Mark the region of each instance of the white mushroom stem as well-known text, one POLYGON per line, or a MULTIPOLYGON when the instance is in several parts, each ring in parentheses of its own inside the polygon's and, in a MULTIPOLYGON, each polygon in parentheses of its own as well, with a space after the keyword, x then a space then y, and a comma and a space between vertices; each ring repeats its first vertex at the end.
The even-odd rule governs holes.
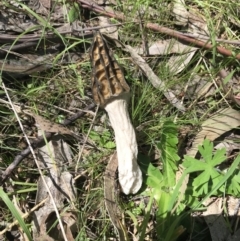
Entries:
POLYGON ((135 132, 130 119, 128 111, 128 100, 127 95, 122 95, 115 99, 114 99, 105 106, 105 109, 108 113, 110 121, 115 133, 118 161, 118 165, 119 181, 123 191, 125 194, 136 193, 141 188, 142 182, 142 173, 137 163, 137 158, 138 150, 135 132))

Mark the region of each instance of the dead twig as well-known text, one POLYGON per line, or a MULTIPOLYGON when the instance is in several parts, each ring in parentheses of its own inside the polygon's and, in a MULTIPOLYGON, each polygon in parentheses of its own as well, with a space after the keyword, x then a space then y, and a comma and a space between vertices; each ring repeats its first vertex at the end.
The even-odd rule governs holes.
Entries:
MULTIPOLYGON (((210 41, 210 38, 206 36, 198 34, 185 33, 181 33, 182 35, 197 39, 200 39, 210 41)), ((219 42, 225 43, 227 44, 240 45, 240 41, 238 40, 229 40, 217 38, 215 39, 214 40, 214 41, 219 42)))
POLYGON ((141 19, 143 19, 144 14, 141 14, 139 11, 138 13, 140 21, 139 22, 142 38, 143 54, 144 58, 145 57, 149 55, 149 51, 148 42, 146 36, 144 24, 142 20, 141 19))
POLYGON ((185 108, 172 92, 170 90, 166 90, 166 88, 164 82, 162 82, 149 66, 143 58, 137 54, 135 50, 131 47, 126 45, 125 47, 128 52, 130 53, 133 60, 142 70, 148 78, 152 84, 155 88, 163 90, 164 95, 169 101, 174 106, 178 109, 183 112, 185 112, 185 108))
MULTIPOLYGON (((28 212, 22 215, 21 217, 24 219, 28 218, 32 213, 40 207, 46 202, 47 198, 45 198, 45 199, 41 201, 41 202, 37 204, 28 212)), ((0 236, 5 234, 6 232, 10 230, 15 226, 19 224, 18 220, 15 220, 15 221, 8 225, 7 226, 6 228, 0 231, 0 236)))
MULTIPOLYGON (((59 42, 59 38, 55 33, 51 32, 44 32, 46 33, 34 34, 28 34, 20 36, 19 35, 5 34, 1 34, 0 37, 0 43, 10 43, 15 41, 18 42, 23 42, 25 45, 29 43, 29 41, 33 42, 34 41, 41 41, 39 40, 45 41, 46 39, 51 41, 58 40, 59 42)), ((79 30, 75 29, 70 29, 66 31, 58 31, 59 36, 60 35, 71 34, 77 37, 92 37, 94 32, 95 31, 103 28, 107 28, 115 26, 120 26, 124 24, 125 23, 117 23, 119 24, 114 24, 103 26, 92 27, 79 30)), ((12 49, 11 45, 10 47, 9 45, 10 49, 12 49)))

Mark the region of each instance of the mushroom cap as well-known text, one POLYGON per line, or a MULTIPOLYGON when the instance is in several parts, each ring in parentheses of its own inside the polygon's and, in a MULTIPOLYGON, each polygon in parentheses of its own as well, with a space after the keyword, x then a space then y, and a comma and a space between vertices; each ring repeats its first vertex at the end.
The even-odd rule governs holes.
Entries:
POLYGON ((100 32, 96 32, 94 36, 92 46, 90 52, 90 58, 92 66, 92 78, 91 76, 92 84, 92 90, 93 96, 95 103, 103 107, 117 97, 119 99, 122 95, 125 96, 130 92, 130 88, 126 82, 124 76, 123 72, 120 66, 117 62, 107 44, 100 32))

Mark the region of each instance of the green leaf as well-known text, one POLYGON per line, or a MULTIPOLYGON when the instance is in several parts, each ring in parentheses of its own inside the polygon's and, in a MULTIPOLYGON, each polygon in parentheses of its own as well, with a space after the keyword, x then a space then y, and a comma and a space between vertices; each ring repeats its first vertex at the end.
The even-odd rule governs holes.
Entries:
POLYGON ((106 142, 103 146, 103 147, 108 149, 112 149, 116 147, 116 144, 114 142, 110 141, 106 142))
MULTIPOLYGON (((218 190, 219 190, 220 187, 225 183, 226 183, 226 181, 231 179, 231 177, 236 170, 239 166, 240 162, 240 155, 238 155, 236 159, 233 162, 228 170, 218 183, 214 186, 212 188, 206 196, 202 199, 202 204, 205 201, 218 190)), ((195 207, 197 208, 200 206, 198 205, 195 207)))
POLYGON ((151 189, 151 193, 154 196, 155 200, 160 200, 162 189, 161 191, 164 182, 163 181, 163 176, 160 170, 156 167, 151 164, 150 161, 149 157, 139 154, 138 158, 139 164, 141 168, 143 175, 144 180, 144 184, 146 184, 153 189, 151 189))
MULTIPOLYGON (((223 174, 214 167, 222 163, 226 158, 226 149, 216 150, 214 154, 213 145, 214 144, 207 139, 205 139, 203 143, 203 145, 198 147, 199 151, 202 156, 202 160, 198 160, 192 157, 186 156, 184 156, 183 166, 186 168, 188 173, 202 171, 194 180, 192 183, 193 188, 194 192, 194 195, 199 196, 206 194, 211 190, 211 187, 217 185, 217 184, 222 178, 223 174)), ((219 191, 223 191, 223 187, 220 187, 219 191)))
POLYGON ((199 146, 198 149, 203 158, 205 162, 210 162, 212 158, 213 150, 213 143, 211 142, 207 139, 205 139, 202 146, 199 146))
POLYGON ((234 172, 236 173, 234 173, 232 178, 228 180, 228 182, 226 186, 227 186, 227 193, 233 195, 237 197, 239 197, 240 189, 240 171, 238 170, 236 171, 234 172))
POLYGON ((100 134, 93 131, 92 130, 89 134, 89 137, 94 141, 100 141, 101 139, 101 138, 100 134))
POLYGON ((205 170, 205 168, 204 163, 192 157, 185 155, 184 158, 184 160, 182 164, 183 167, 188 168, 188 171, 189 173, 194 172, 205 170))
POLYGON ((211 161, 211 165, 214 166, 221 164, 225 159, 226 161, 226 150, 224 149, 219 149, 221 150, 218 149, 215 153, 212 160, 211 161))
POLYGON ((207 194, 211 189, 212 185, 215 185, 221 180, 222 176, 221 174, 216 171, 217 170, 211 169, 213 170, 207 170, 201 173, 198 177, 194 179, 193 184, 195 193, 194 191, 194 195, 196 196, 200 196, 203 194, 207 194))
POLYGON ((235 70, 231 70, 233 71, 229 73, 223 80, 224 85, 228 84, 231 79, 232 81, 233 74, 237 71, 235 70))
POLYGON ((201 154, 205 162, 209 164, 209 165, 213 167, 223 162, 226 158, 226 150, 224 149, 216 150, 216 151, 213 157, 213 143, 211 142, 207 139, 205 139, 202 146, 199 146, 199 151, 201 154))
POLYGON ((102 132, 103 133, 98 133, 94 131, 91 131, 89 135, 89 136, 93 141, 97 142, 98 145, 105 148, 110 149, 112 149, 116 147, 115 143, 112 141, 110 141, 111 137, 110 133, 106 131, 102 132))
POLYGON ((165 185, 169 187, 173 187, 175 184, 175 176, 177 168, 177 163, 180 159, 178 155, 178 150, 177 146, 178 142, 178 133, 176 125, 172 122, 170 121, 166 121, 163 126, 162 129, 161 138, 158 147, 160 149, 162 156, 161 154, 161 159, 163 162, 163 173, 165 184, 165 185))
POLYGON ((70 23, 74 22, 78 17, 79 17, 80 13, 79 5, 76 3, 75 2, 68 12, 68 18, 70 23))
POLYGON ((158 168, 154 167, 150 162, 147 170, 147 179, 146 181, 147 185, 153 188, 155 188, 160 189, 160 188, 162 185, 163 180, 163 176, 158 168))

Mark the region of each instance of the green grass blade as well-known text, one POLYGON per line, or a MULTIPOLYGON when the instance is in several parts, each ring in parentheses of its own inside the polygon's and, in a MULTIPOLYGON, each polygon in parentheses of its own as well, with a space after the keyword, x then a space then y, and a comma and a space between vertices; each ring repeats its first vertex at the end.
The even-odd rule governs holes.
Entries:
POLYGON ((144 219, 142 223, 141 230, 141 234, 139 240, 140 241, 144 241, 146 234, 146 230, 150 216, 152 206, 153 202, 154 194, 152 193, 150 197, 150 199, 146 209, 146 214, 144 219))
MULTIPOLYGON (((44 27, 44 28, 48 28, 54 32, 62 41, 62 42, 65 46, 66 47, 67 47, 65 43, 65 39, 64 38, 57 30, 53 28, 49 22, 48 22, 43 18, 35 12, 30 9, 27 5, 23 4, 20 2, 17 3, 23 8, 21 9, 25 10, 39 21, 44 27)), ((44 34, 44 31, 43 32, 44 34)))
POLYGON ((12 202, 2 188, 0 188, 0 197, 4 202, 7 206, 11 212, 13 216, 18 222, 20 226, 23 230, 23 231, 27 236, 30 241, 34 241, 33 240, 29 231, 29 230, 26 225, 24 221, 19 213, 15 207, 12 202))

